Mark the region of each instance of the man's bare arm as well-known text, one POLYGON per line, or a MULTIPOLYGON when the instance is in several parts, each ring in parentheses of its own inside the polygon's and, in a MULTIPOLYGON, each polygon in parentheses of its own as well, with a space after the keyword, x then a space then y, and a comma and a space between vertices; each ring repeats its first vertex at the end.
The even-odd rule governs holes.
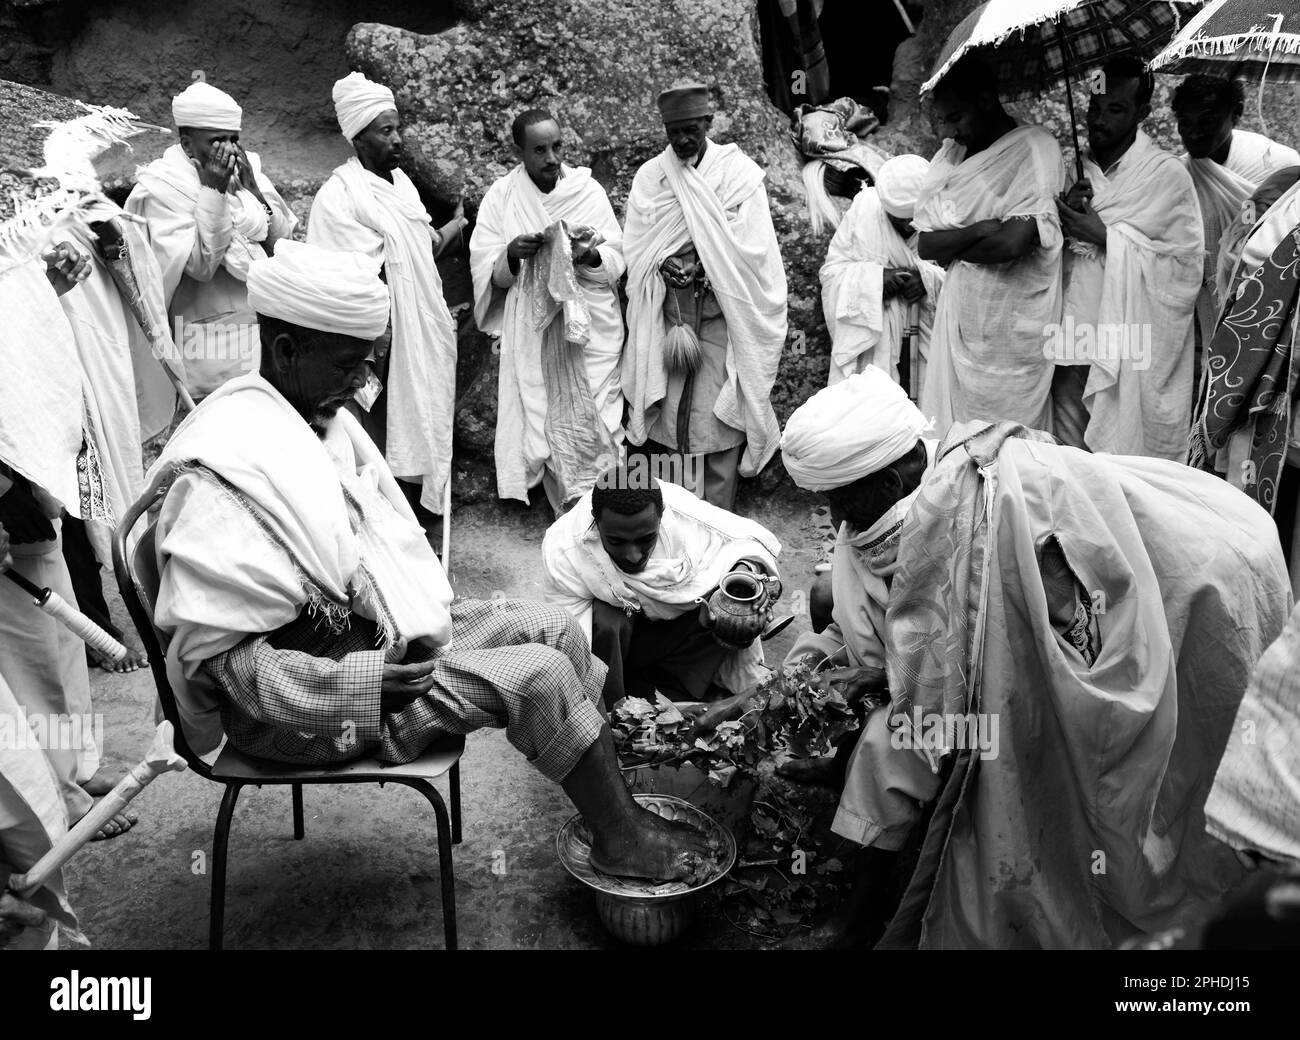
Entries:
POLYGON ((1011 219, 1001 222, 1001 229, 986 237, 963 252, 958 259, 972 263, 987 264, 1005 263, 1023 257, 1039 245, 1037 222, 1033 219, 1011 219))
POLYGON ((996 220, 983 220, 963 228, 936 231, 920 232, 918 238, 918 253, 921 258, 946 267, 957 259, 964 259, 963 253, 1001 228, 1001 222, 996 220))

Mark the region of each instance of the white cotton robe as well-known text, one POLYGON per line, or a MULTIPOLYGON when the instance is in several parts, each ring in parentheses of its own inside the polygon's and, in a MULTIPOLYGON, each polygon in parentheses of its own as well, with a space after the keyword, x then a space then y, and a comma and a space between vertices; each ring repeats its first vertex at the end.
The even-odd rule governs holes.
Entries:
POLYGON ((787 332, 787 282, 764 186, 764 172, 735 145, 709 142, 697 167, 682 163, 669 147, 638 169, 628 197, 623 241, 628 270, 628 337, 622 385, 630 407, 628 435, 633 444, 643 444, 669 384, 663 345, 668 330, 663 311, 666 289, 658 265, 690 242, 695 248, 727 324, 727 380, 712 411, 720 421, 746 434, 746 445, 739 466, 740 476, 754 477, 776 453, 781 431, 770 398, 787 332))
POLYGON ((509 242, 519 235, 537 233, 559 220, 595 228, 605 240, 598 247, 602 263, 594 269, 581 264, 575 268, 590 319, 590 338, 583 352, 590 394, 612 439, 619 444, 623 409, 621 364, 624 342, 624 326, 617 285, 626 268, 622 248, 622 232, 605 191, 588 168, 564 166, 554 189, 547 194, 538 189, 521 165, 493 183, 484 197, 470 243, 475 318, 480 330, 501 340, 495 456, 499 497, 528 501, 528 489, 539 483, 551 451, 546 439, 547 399, 541 354, 544 330, 533 329, 509 268, 506 252, 509 242))
POLYGON ((1054 136, 1039 126, 1018 126, 978 153, 966 159, 965 147, 946 139, 935 158, 916 204, 914 225, 920 232, 962 229, 985 219, 1025 218, 1037 222, 1038 245, 1023 257, 1003 264, 979 264, 958 260, 949 267, 936 312, 924 393, 935 414, 937 435, 943 436, 952 423, 980 419, 1018 421, 1031 428, 1046 429, 1050 421, 1050 389, 1054 367, 1043 351, 1046 329, 1060 320, 1062 297, 1061 255, 1063 240, 1055 203, 1066 178, 1061 152, 1054 136))
MULTIPOLYGON (((905 241, 896 231, 872 186, 860 190, 832 238, 820 275, 824 316, 833 342, 828 384, 837 382, 874 363, 897 381, 903 338, 907 330, 910 306, 902 295, 887 300, 882 296, 885 268, 904 268, 918 272, 927 292, 917 305, 919 324, 918 371, 910 373, 914 391, 924 386, 925 367, 929 354, 935 311, 945 275, 941 267, 920 258, 916 252, 916 235, 905 241)), ((921 410, 927 411, 925 400, 921 401, 921 410)))
POLYGON ((392 183, 368 171, 353 157, 335 170, 314 199, 308 222, 307 242, 329 249, 359 251, 382 261, 392 300, 390 356, 386 389, 388 400, 385 458, 396 478, 422 484, 421 505, 441 515, 445 485, 450 473, 455 402, 457 326, 448 309, 434 258, 432 223, 413 183, 401 170, 394 170, 392 183))
POLYGON ((1094 451, 1182 460, 1186 453, 1192 390, 1194 307, 1202 276, 1202 225, 1190 176, 1174 156, 1158 148, 1142 130, 1108 177, 1090 158, 1085 163, 1085 175, 1095 191, 1091 205, 1108 228, 1104 252, 1084 242, 1067 250, 1063 335, 1091 337, 1091 368, 1083 397, 1091 414, 1084 441, 1094 451))
POLYGON ((248 307, 245 281, 249 263, 266 254, 263 241, 290 236, 298 220, 262 171, 259 155, 247 152, 257 183, 272 212, 271 220, 248 190, 229 190, 224 194, 201 185, 195 166, 178 143, 142 170, 124 208, 147 221, 151 243, 162 274, 165 298, 173 327, 181 329, 176 344, 183 354, 188 390, 199 400, 232 377, 257 370, 261 360, 255 313, 248 307))

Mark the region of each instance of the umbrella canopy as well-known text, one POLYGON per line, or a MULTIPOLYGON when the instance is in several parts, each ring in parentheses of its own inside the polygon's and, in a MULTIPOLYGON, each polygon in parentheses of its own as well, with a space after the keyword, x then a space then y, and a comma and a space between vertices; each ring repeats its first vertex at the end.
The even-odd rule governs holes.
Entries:
POLYGON ((1063 79, 1077 75, 1118 55, 1133 54, 1146 58, 1171 39, 1201 0, 990 0, 969 15, 952 31, 936 63, 932 76, 921 86, 921 94, 929 93, 956 62, 968 53, 977 53, 993 68, 1003 96, 1009 99, 1042 92, 1063 79))
POLYGON ((1197 13, 1150 63, 1151 70, 1173 74, 1203 74, 1227 77, 1263 78, 1266 70, 1269 81, 1277 82, 1300 82, 1300 11, 1279 0, 1213 0, 1204 9, 1197 13))

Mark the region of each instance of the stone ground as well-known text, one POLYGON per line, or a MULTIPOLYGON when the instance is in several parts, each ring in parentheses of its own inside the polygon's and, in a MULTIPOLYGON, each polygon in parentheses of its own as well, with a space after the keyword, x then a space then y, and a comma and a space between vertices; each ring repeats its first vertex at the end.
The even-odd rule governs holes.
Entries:
MULTIPOLYGON (((226 922, 227 948, 302 949, 406 949, 443 947, 443 937, 434 822, 426 800, 408 788, 359 786, 305 788, 305 839, 293 841, 290 793, 286 788, 244 789, 231 832, 226 922)), ((472 949, 611 948, 617 946, 598 923, 592 894, 563 870, 555 854, 555 833, 573 811, 561 792, 532 770, 498 730, 471 734, 462 766, 464 840, 454 853, 460 945, 472 949)), ((141 822, 125 836, 87 846, 67 868, 70 895, 92 944, 101 949, 192 949, 206 946, 209 879, 206 870, 222 788, 190 772, 162 776, 134 802, 141 822)), ((549 514, 544 502, 529 510, 519 506, 476 505, 459 508, 453 518, 451 577, 457 593, 473 597, 541 595, 540 546, 549 514)), ((153 684, 148 670, 122 676, 91 670, 95 710, 105 716, 106 761, 119 774, 137 760, 152 738, 153 684)), ((738 507, 769 527, 782 542, 788 604, 813 581, 812 565, 823 556, 824 518, 803 506, 766 498, 738 507)), ((697 920, 678 944, 685 948, 755 948, 771 942, 742 927, 753 905, 734 884, 729 895, 718 886, 705 895, 697 920)), ((823 840, 833 801, 826 791, 803 796, 823 840)), ((779 660, 796 634, 808 628, 806 607, 791 628, 768 644, 768 661, 779 660)), ((119 624, 130 625, 114 589, 113 606, 119 624)), ((762 885, 765 871, 753 867, 740 875, 762 885)), ((831 838, 822 859, 837 851, 831 838)))

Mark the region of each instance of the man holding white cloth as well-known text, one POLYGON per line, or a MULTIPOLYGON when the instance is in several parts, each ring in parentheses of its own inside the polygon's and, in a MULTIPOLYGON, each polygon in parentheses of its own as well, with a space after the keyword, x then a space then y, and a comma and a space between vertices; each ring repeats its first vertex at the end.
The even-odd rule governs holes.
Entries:
POLYGON ((780 433, 770 397, 787 331, 787 282, 763 184, 765 173, 734 144, 716 144, 707 137, 713 120, 706 86, 694 83, 663 91, 657 101, 670 146, 639 168, 628 196, 623 248, 628 264, 628 345, 622 385, 630 405, 629 440, 652 456, 679 462, 680 481, 701 498, 726 510, 733 509, 738 476, 755 477, 775 454, 780 433), (670 334, 693 345, 689 350, 669 351, 670 334))
POLYGON ((1085 179, 1072 186, 1057 208, 1067 237, 1064 314, 1059 333, 1046 344, 1057 365, 1053 386, 1054 432, 1062 443, 1098 451, 1181 460, 1186 456, 1192 390, 1195 304, 1202 277, 1203 230, 1191 176, 1174 156, 1158 148, 1139 126, 1149 112, 1153 81, 1137 59, 1117 60, 1104 67, 1104 92, 1092 94, 1088 112, 1090 154, 1084 164, 1085 179))
POLYGON ((944 276, 942 268, 920 258, 916 251, 916 232, 911 222, 916 199, 930 165, 924 158, 914 155, 900 155, 886 161, 877 173, 875 185, 859 191, 831 241, 821 274, 823 309, 832 341, 829 383, 837 382, 873 363, 900 381, 902 363, 909 366, 909 395, 915 400, 924 384, 925 361, 928 356, 936 305, 944 276), (919 342, 916 353, 917 370, 910 370, 910 358, 903 362, 904 338, 909 332, 909 313, 917 313, 919 342))
POLYGON ((482 202, 470 246, 476 320, 481 332, 501 338, 495 457, 499 497, 528 502, 528 489, 542 483, 556 515, 591 486, 601 472, 616 461, 614 448, 622 443, 623 396, 620 384, 624 326, 617 285, 625 269, 621 230, 606 192, 587 169, 562 162, 562 132, 557 119, 543 109, 523 111, 511 125, 518 165, 489 188, 482 202), (576 280, 589 325, 587 343, 578 345, 555 333, 568 314, 557 312, 540 325, 522 265, 543 263, 543 231, 564 220, 576 280), (570 467, 567 443, 559 442, 551 410, 564 403, 562 397, 581 399, 578 406, 593 426, 570 467), (582 355, 570 378, 546 355, 553 350, 577 350, 582 355))
POLYGON ((341 132, 357 153, 334 171, 314 199, 308 222, 308 242, 328 249, 360 251, 380 261, 391 296, 391 344, 377 343, 372 377, 354 405, 366 431, 379 446, 396 478, 420 489, 408 495, 431 513, 442 514, 444 489, 450 473, 456 380, 457 326, 447 307, 434 258, 458 238, 466 222, 459 211, 446 226, 435 231, 413 183, 398 166, 403 154, 397 107, 392 91, 355 71, 334 84, 333 98, 341 132))
POLYGON ((239 143, 243 111, 230 95, 200 80, 173 98, 172 111, 181 141, 143 169, 124 209, 147 220, 152 247, 161 269, 169 315, 180 331, 175 338, 183 356, 187 385, 195 400, 201 399, 232 377, 258 369, 259 347, 255 316, 248 306, 245 282, 250 262, 271 253, 277 240, 290 236, 298 221, 262 170, 258 154, 246 152, 239 143))

